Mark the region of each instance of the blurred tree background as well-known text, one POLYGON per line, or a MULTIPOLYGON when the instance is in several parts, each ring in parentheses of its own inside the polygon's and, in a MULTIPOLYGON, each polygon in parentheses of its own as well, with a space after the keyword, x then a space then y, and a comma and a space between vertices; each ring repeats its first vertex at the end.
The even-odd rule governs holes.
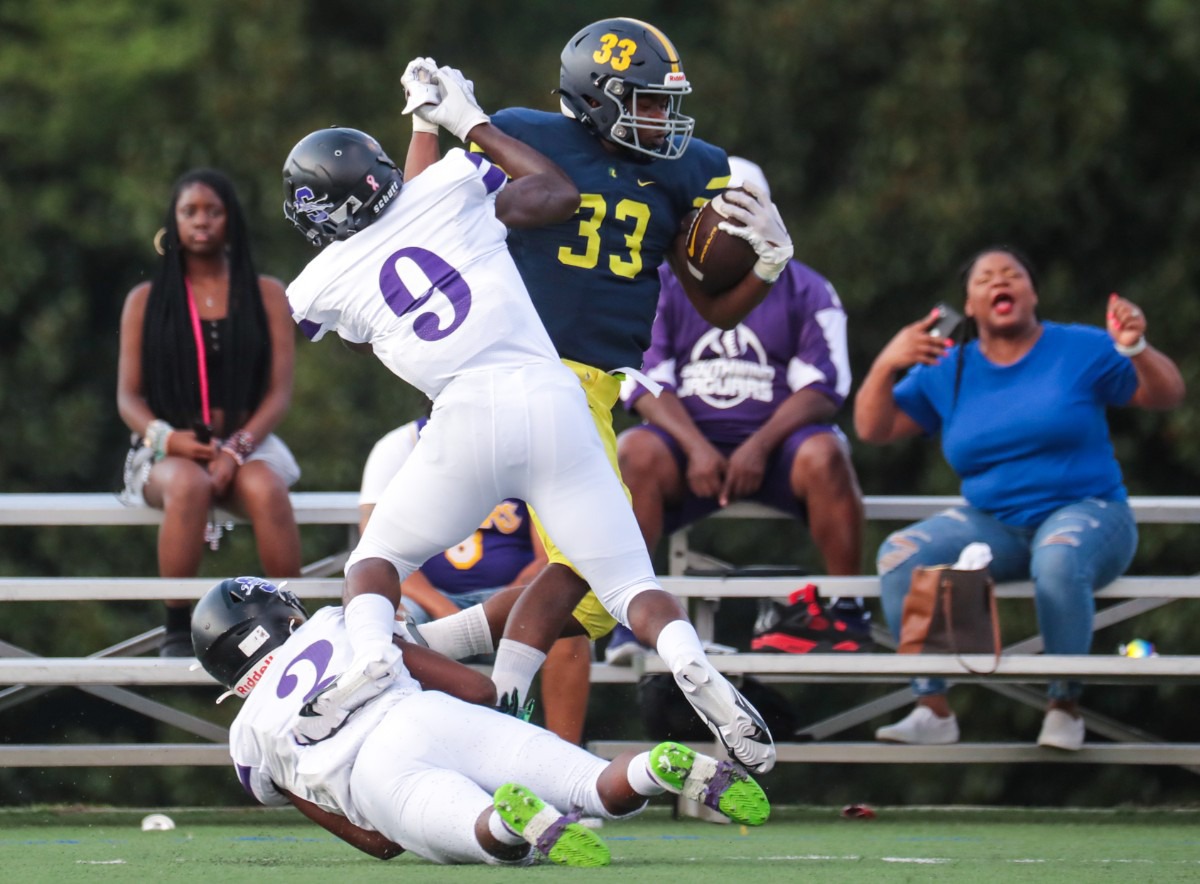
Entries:
MULTIPOLYGON (((684 103, 701 137, 763 165, 801 257, 834 281, 850 314, 851 366, 860 378, 889 336, 942 300, 959 301, 958 265, 977 248, 1000 241, 1022 247, 1040 268, 1042 313, 1049 318, 1100 325, 1108 292, 1119 291, 1145 309, 1153 343, 1177 359, 1192 389, 1199 388, 1200 358, 1189 346, 1199 325, 1200 168, 1190 147, 1200 128, 1200 7, 1188 0, 912 0, 705 0, 616 3, 524 0, 520 4, 301 0, 110 0, 0 1, 0 267, 1 490, 8 492, 115 491, 128 435, 114 408, 118 319, 125 294, 154 267, 153 235, 162 222, 172 181, 191 166, 212 165, 231 173, 248 212, 259 269, 288 281, 312 254, 281 216, 280 166, 293 143, 314 128, 336 124, 366 129, 402 157, 410 130, 397 80, 409 57, 426 54, 465 70, 486 110, 517 104, 553 110, 560 49, 581 25, 611 14, 652 20, 676 42, 696 92, 684 103)), ((860 767, 792 765, 768 778, 777 800, 1066 804, 1192 801, 1198 780, 1166 770, 1076 766, 860 767)), ((383 433, 420 412, 424 400, 377 365, 333 343, 300 344, 293 409, 280 429, 305 470, 297 490, 354 490, 369 447, 383 433)), ((233 800, 232 780, 187 770, 74 770, 0 771, 6 802, 224 803, 233 800)), ((5 529, 0 539, 0 574, 49 576, 154 575, 152 529, 5 529)), ((1171 415, 1113 414, 1114 438, 1132 494, 1200 494, 1200 413, 1193 399, 1171 415)), ((0 636, 42 653, 85 654, 157 623, 158 609, 143 605, 6 605, 0 636)), ((0 740, 171 739, 95 700, 62 689, 0 714, 0 740)), ((856 460, 865 493, 953 493, 958 489, 935 444, 917 441, 879 450, 856 445, 856 460)), ((1200 722, 1192 689, 1092 689, 1089 701, 1170 737, 1193 739, 1200 722)), ((802 531, 725 523, 696 533, 715 553, 736 562, 811 562, 802 531)), ((984 689, 961 688, 960 712, 968 739, 1032 739, 1038 713, 991 702, 984 689)), ((1145 528, 1134 573, 1195 573, 1194 526, 1145 528)), ((1198 652, 1185 602, 1097 641, 1100 653, 1139 633, 1165 652, 1198 652)), ((877 689, 810 686, 788 689, 804 723, 877 689)), ((242 528, 204 562, 206 576, 257 571, 252 539, 242 528)), ((618 712, 623 697, 604 687, 593 697, 588 736, 638 733, 618 712)), ((307 561, 337 550, 343 532, 305 528, 307 561)), ((892 525, 874 525, 868 543, 866 572, 876 544, 892 525)), ((203 710, 212 698, 200 691, 182 699, 203 710)), ((1031 627, 1028 609, 1012 616, 1031 627)))

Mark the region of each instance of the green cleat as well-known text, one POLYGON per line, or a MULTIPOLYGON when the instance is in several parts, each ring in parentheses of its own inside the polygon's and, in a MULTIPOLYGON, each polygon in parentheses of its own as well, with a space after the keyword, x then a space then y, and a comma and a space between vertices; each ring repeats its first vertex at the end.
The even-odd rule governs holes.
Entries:
POLYGON ((612 859, 608 847, 595 833, 580 823, 578 814, 561 815, 526 788, 515 784, 506 784, 498 789, 494 796, 494 807, 508 827, 521 836, 554 863, 574 867, 596 867, 608 865, 612 859))
POLYGON ((739 823, 750 826, 763 825, 771 812, 769 802, 762 788, 739 766, 729 761, 718 761, 675 742, 663 742, 650 751, 651 774, 671 792, 697 801, 739 823))
POLYGON ((525 722, 530 722, 534 711, 535 701, 530 697, 524 704, 520 703, 519 694, 515 689, 511 692, 505 692, 500 699, 496 708, 503 714, 511 716, 525 722))

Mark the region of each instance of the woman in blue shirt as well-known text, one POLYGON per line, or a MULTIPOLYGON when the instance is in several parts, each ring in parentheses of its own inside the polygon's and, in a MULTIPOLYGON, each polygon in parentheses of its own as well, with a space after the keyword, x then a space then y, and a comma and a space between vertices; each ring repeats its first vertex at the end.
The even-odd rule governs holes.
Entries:
MULTIPOLYGON (((985 542, 992 550, 991 572, 998 581, 1033 579, 1039 625, 1048 654, 1087 654, 1091 645, 1095 590, 1117 579, 1130 564, 1137 546, 1137 531, 1108 432, 1106 408, 1123 404, 1163 410, 1179 405, 1184 395, 1184 381, 1172 360, 1145 342, 1146 318, 1134 304, 1114 294, 1108 301, 1106 329, 1041 321, 1036 314, 1038 295, 1029 262, 1012 249, 997 246, 978 253, 964 269, 965 313, 979 336, 959 346, 930 332, 937 318, 933 314, 902 329, 878 355, 857 396, 854 415, 857 434, 868 443, 883 444, 920 434, 941 434, 943 453, 960 478, 966 503, 892 534, 879 549, 877 559, 884 613, 894 634, 899 635, 902 609, 914 567, 953 563, 968 543, 985 542)), ((960 733, 941 679, 916 679, 917 706, 904 720, 876 731, 877 740, 940 745, 957 741, 960 733)), ((1078 709, 1079 682, 1052 682, 1039 745, 1077 751, 1082 746, 1085 726, 1078 709)))

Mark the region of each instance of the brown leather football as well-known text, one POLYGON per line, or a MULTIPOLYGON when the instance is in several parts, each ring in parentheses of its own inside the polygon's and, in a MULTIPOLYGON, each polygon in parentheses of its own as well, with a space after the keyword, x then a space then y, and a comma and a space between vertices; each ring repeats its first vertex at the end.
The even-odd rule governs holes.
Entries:
MULTIPOLYGON (((757 256, 752 246, 745 240, 721 230, 718 225, 724 220, 709 201, 695 213, 683 236, 682 255, 688 272, 707 294, 713 295, 723 292, 741 280, 757 262, 757 256)), ((738 186, 728 190, 744 190, 738 186)))

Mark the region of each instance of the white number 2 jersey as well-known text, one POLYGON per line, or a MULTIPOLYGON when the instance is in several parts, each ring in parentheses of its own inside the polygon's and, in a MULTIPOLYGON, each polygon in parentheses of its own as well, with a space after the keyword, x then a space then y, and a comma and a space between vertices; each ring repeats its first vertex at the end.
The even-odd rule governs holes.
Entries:
POLYGON ((330 329, 349 342, 370 343, 376 355, 391 371, 433 399, 456 376, 467 372, 514 368, 540 362, 558 363, 558 357, 506 247, 507 228, 495 216, 495 197, 505 184, 505 173, 478 155, 455 149, 404 186, 390 207, 370 226, 346 240, 328 244, 288 288, 287 294, 295 320, 309 339, 317 340, 330 329))
POLYGON ((394 706, 422 689, 404 668, 383 693, 356 710, 334 736, 313 745, 298 745, 290 731, 303 704, 351 665, 353 656, 340 605, 322 608, 267 658, 271 661, 230 727, 230 752, 243 788, 264 804, 287 804, 281 788, 346 817, 359 826, 373 828, 355 808, 349 785, 352 767, 364 740, 394 706))

